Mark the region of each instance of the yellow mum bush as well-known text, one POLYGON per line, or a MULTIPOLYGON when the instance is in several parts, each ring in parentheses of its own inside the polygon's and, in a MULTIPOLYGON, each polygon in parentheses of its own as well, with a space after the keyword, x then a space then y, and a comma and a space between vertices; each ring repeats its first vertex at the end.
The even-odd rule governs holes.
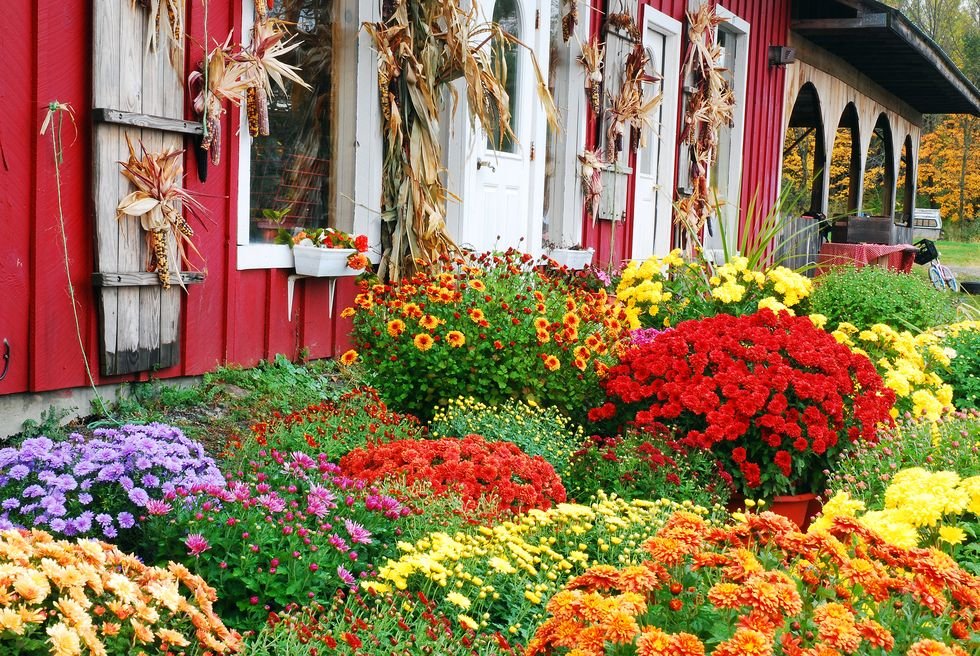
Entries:
MULTIPOLYGON (((592 505, 560 504, 547 511, 535 510, 493 527, 480 527, 477 532, 456 534, 434 533, 413 544, 398 543, 403 556, 380 567, 378 581, 363 581, 362 586, 384 593, 394 588, 419 592, 438 602, 444 613, 451 614, 464 610, 472 617, 481 618, 481 627, 491 626, 525 641, 533 632, 535 623, 542 618, 544 605, 568 579, 598 564, 635 564, 644 558, 639 546, 655 532, 678 505, 667 501, 625 500, 600 493, 592 505)), ((708 510, 693 508, 702 515, 708 510)))
POLYGON ((0 531, 0 640, 16 654, 51 654, 55 656, 167 653, 231 653, 239 650, 240 635, 227 629, 211 607, 216 598, 214 590, 180 564, 171 563, 167 569, 149 567, 111 545, 93 540, 64 541, 54 539, 44 531, 0 531))
POLYGON ((980 515, 980 475, 962 479, 957 473, 948 471, 932 472, 922 468, 914 467, 897 472, 884 493, 884 509, 867 511, 864 502, 851 498, 847 492, 838 492, 824 506, 822 514, 810 527, 811 532, 828 528, 835 517, 853 517, 894 545, 906 548, 935 545, 940 541, 955 544, 965 538, 965 534, 955 523, 964 514, 980 515))
POLYGON ((679 248, 662 258, 654 256, 642 262, 631 262, 624 270, 615 295, 626 305, 631 328, 670 326, 684 320, 724 313, 736 315, 752 313, 762 308, 793 311, 812 291, 812 283, 808 278, 782 266, 773 267, 760 271, 749 269, 749 259, 738 256, 718 267, 702 259, 686 262, 679 248))
POLYGON ((847 322, 841 324, 831 333, 839 342, 848 346, 852 351, 866 355, 875 365, 884 380, 886 386, 895 391, 897 398, 894 414, 909 412, 914 417, 936 420, 953 409, 952 403, 953 393, 952 387, 945 383, 938 372, 949 366, 951 357, 955 355, 942 347, 940 336, 930 331, 916 335, 908 331, 898 331, 884 324, 876 324, 866 330, 861 330, 847 322))

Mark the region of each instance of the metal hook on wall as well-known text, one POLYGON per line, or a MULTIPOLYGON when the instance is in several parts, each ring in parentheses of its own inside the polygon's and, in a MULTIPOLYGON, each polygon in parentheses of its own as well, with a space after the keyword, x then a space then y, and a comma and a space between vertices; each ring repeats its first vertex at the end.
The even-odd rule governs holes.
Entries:
POLYGON ((8 372, 10 361, 10 355, 11 347, 8 339, 3 338, 4 353, 2 357, 3 361, 3 368, 1 373, 0 371, 0 381, 2 381, 6 376, 8 372))

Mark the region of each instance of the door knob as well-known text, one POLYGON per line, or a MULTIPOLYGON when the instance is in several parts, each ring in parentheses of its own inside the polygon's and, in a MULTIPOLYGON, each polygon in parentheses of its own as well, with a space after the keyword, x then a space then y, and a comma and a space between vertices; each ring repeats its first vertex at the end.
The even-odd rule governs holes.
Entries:
POLYGON ((477 171, 484 167, 488 168, 495 173, 496 169, 490 160, 480 159, 478 157, 476 165, 477 171))

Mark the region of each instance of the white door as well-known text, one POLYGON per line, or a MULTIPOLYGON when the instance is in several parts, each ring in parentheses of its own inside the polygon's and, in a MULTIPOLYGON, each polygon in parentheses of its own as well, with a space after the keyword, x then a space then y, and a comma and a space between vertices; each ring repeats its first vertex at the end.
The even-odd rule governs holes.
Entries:
POLYGON ((674 147, 677 137, 677 91, 679 76, 681 23, 647 6, 645 6, 643 44, 649 58, 651 72, 659 75, 663 82, 647 86, 647 97, 663 92, 661 103, 654 111, 653 129, 647 132, 645 145, 640 148, 637 161, 632 252, 632 259, 644 259, 652 254, 663 255, 669 252, 672 221, 672 204, 675 158, 674 147))
MULTIPOLYGON (((506 88, 510 99, 511 127, 515 137, 488 134, 480 126, 470 127, 467 119, 456 129, 450 140, 464 139, 461 157, 457 159, 463 175, 453 175, 453 151, 459 152, 458 145, 450 144, 450 185, 454 179, 458 181, 460 199, 456 217, 451 210, 449 224, 459 245, 480 250, 516 248, 537 253, 541 248, 546 119, 537 97, 537 80, 530 52, 523 48, 514 46, 505 49, 504 59, 507 69, 506 88)), ((500 24, 503 29, 534 49, 543 75, 547 80, 547 56, 550 3, 537 0, 479 0, 478 4, 484 16, 500 24)), ((492 48, 495 59, 500 51, 492 48)))

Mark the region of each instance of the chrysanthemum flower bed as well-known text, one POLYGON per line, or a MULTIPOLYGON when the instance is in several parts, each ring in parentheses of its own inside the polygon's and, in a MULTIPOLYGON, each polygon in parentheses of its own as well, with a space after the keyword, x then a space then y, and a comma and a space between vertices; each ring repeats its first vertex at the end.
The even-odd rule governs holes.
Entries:
POLYGON ((596 567, 570 581, 548 604, 549 615, 527 647, 526 656, 553 654, 603 656, 610 653, 649 656, 708 654, 712 656, 746 656, 878 653, 923 656, 927 654, 965 656, 976 653, 980 643, 973 633, 980 628, 980 579, 970 576, 940 551, 903 549, 889 544, 855 521, 838 518, 826 530, 804 535, 787 520, 771 513, 747 516, 740 522, 725 528, 711 527, 695 514, 677 513, 643 548, 649 557, 641 565, 622 568, 596 567))

